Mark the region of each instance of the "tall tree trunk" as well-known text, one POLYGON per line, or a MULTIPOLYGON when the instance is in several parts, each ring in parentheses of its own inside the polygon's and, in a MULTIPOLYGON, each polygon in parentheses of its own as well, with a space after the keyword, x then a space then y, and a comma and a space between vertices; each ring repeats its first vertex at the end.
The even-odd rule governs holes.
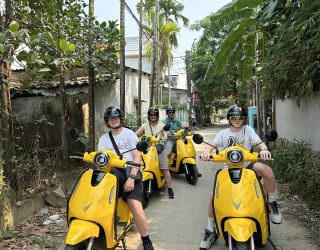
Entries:
MULTIPOLYGON (((138 103, 137 118, 137 122, 138 126, 141 126, 141 94, 142 76, 142 30, 140 27, 139 32, 139 70, 138 89, 138 103)), ((139 21, 140 21, 141 25, 143 21, 143 12, 141 9, 139 21)), ((143 4, 143 0, 140 0, 140 5, 142 9, 143 4)))
MULTIPOLYGON (((6 219, 7 215, 13 211, 7 211, 7 209, 11 210, 11 207, 9 199, 11 199, 11 202, 16 202, 13 197, 8 196, 5 191, 4 186, 5 181, 4 176, 11 176, 9 175, 15 167, 15 164, 10 161, 11 157, 15 155, 14 142, 12 112, 10 96, 10 89, 9 84, 11 76, 11 64, 7 61, 3 59, 12 57, 13 52, 11 47, 6 47, 4 52, 0 60, 0 83, 2 99, 1 103, 0 116, 0 186, 0 194, 2 201, 0 205, 0 230, 6 229, 7 224, 11 224, 13 222, 6 219), (5 163, 5 168, 4 166, 3 162, 5 163), (3 151, 5 153, 2 155, 3 151)), ((5 0, 5 9, 4 13, 0 13, 0 32, 4 32, 3 27, 8 29, 11 22, 12 22, 13 18, 12 0, 5 0)))
POLYGON ((158 0, 155 1, 157 1, 155 7, 154 23, 153 28, 154 28, 153 37, 153 50, 152 57, 153 55, 152 62, 151 80, 150 89, 150 106, 153 106, 154 102, 157 106, 158 102, 158 84, 157 80, 155 80, 157 72, 158 64, 158 27, 159 23, 158 18, 158 0))
POLYGON ((170 66, 169 57, 168 59, 168 63, 167 61, 168 69, 168 106, 171 106, 171 77, 170 70, 170 66))
POLYGON ((188 97, 188 117, 189 127, 191 127, 191 123, 192 105, 191 86, 191 82, 190 67, 191 62, 190 61, 191 53, 190 51, 186 51, 186 75, 187 79, 188 97))
MULTIPOLYGON (((10 163, 10 159, 14 154, 14 145, 13 126, 12 113, 10 93, 10 89, 9 84, 11 76, 11 63, 8 62, 8 60, 1 60, 0 63, 1 70, 0 73, 0 82, 2 95, 1 120, 1 125, 2 129, 1 134, 1 138, 5 140, 5 145, 6 145, 4 154, 4 158, 7 168, 3 169, 6 177, 8 171, 14 166, 10 163)), ((12 2, 11 0, 6 0, 5 5, 4 20, 2 17, 2 25, 4 21, 4 28, 8 29, 13 19, 13 15, 12 2)), ((11 58, 13 52, 11 47, 6 47, 2 58, 11 58)))
POLYGON ((93 36, 94 15, 94 0, 89 0, 89 49, 88 47, 89 55, 89 62, 88 66, 89 84, 88 99, 89 109, 89 149, 90 151, 94 151, 95 147, 95 100, 94 96, 95 96, 94 90, 95 82, 95 76, 93 62, 93 52, 92 48, 93 44, 93 40, 94 34, 93 36))
MULTIPOLYGON (((68 136, 68 117, 67 102, 67 98, 65 88, 65 67, 63 62, 61 62, 59 66, 59 83, 60 105, 61 132, 62 150, 62 164, 64 167, 68 167, 69 163, 69 157, 68 136)), ((58 17, 61 21, 62 17, 62 9, 64 4, 64 0, 60 0, 58 9, 59 8, 57 12, 58 17)), ((61 32, 58 36, 59 40, 60 40, 63 35, 61 32)), ((64 56, 62 52, 60 54, 60 58, 61 58, 65 57, 64 56)))
POLYGON ((159 25, 159 0, 156 0, 155 11, 155 26, 154 24, 155 30, 154 29, 156 42, 155 47, 155 61, 156 79, 155 98, 155 104, 159 106, 160 102, 159 94, 160 90, 159 79, 160 74, 159 63, 159 45, 158 47, 159 41, 159 31, 158 33, 159 25))
POLYGON ((260 94, 261 96, 260 89, 260 84, 259 79, 256 79, 256 98, 257 114, 257 133, 261 139, 262 136, 261 125, 262 118, 261 120, 261 109, 260 94))
POLYGON ((120 7, 120 107, 122 111, 124 116, 125 116, 125 0, 121 0, 120 7))
MULTIPOLYGON (((153 106, 153 102, 154 90, 155 72, 155 64, 156 60, 155 56, 154 47, 156 45, 153 45, 153 51, 152 62, 151 71, 150 88, 150 98, 149 102, 150 107, 153 106)), ((155 44, 154 41, 153 44, 155 44)), ((155 39, 154 37, 153 39, 155 39)))
POLYGON ((62 146, 62 153, 63 163, 62 161, 63 166, 67 167, 69 164, 69 157, 68 136, 68 119, 67 102, 67 98, 65 88, 64 66, 62 63, 60 66, 60 78, 59 89, 60 95, 61 115, 61 130, 62 136, 61 134, 62 146))

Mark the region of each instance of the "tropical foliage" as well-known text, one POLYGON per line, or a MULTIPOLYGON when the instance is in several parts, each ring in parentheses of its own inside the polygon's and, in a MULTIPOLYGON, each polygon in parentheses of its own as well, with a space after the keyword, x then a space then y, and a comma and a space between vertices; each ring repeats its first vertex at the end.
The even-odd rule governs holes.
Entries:
MULTIPOLYGON (((274 6, 275 18, 270 20, 267 24, 266 31, 271 38, 267 46, 267 54, 263 61, 262 75, 269 94, 278 96, 282 99, 286 98, 298 101, 301 98, 312 96, 318 93, 320 89, 320 32, 319 28, 320 24, 320 1, 302 0, 300 1, 293 1, 281 6, 274 6)), ((260 22, 264 23, 269 14, 268 8, 272 2, 263 9, 265 14, 259 18, 260 22)))
MULTIPOLYGON (((203 34, 197 46, 206 48, 205 59, 201 58, 197 60, 196 55, 193 64, 195 73, 204 68, 200 63, 207 63, 207 69, 202 78, 199 74, 193 74, 193 79, 201 93, 201 87, 200 82, 208 87, 212 81, 218 77, 225 79, 231 79, 236 78, 236 90, 245 93, 250 86, 251 79, 260 79, 262 83, 262 92, 265 98, 275 95, 283 99, 287 98, 295 100, 316 94, 319 89, 319 68, 320 56, 319 49, 320 33, 318 28, 320 23, 320 2, 309 0, 298 0, 294 1, 284 0, 235 0, 215 13, 196 23, 193 28, 203 30, 203 34), (205 83, 200 81, 205 79, 205 83)), ((227 84, 223 81, 216 82, 221 88, 227 84)))
MULTIPOLYGON (((20 0, 15 3, 16 19, 22 26, 29 30, 32 34, 30 38, 29 50, 22 50, 17 59, 24 62, 28 69, 30 78, 36 77, 41 80, 52 79, 56 76, 59 69, 59 65, 63 64, 66 69, 69 73, 78 68, 85 68, 89 60, 88 55, 88 46, 90 37, 88 17, 86 13, 87 4, 83 0, 60 1, 55 1, 51 0, 47 1, 39 0, 41 1, 20 0)), ((116 23, 112 21, 106 22, 99 22, 95 20, 92 33, 94 37, 93 51, 94 67, 99 76, 104 77, 103 81, 114 82, 117 75, 117 61, 116 50, 118 46, 119 38, 119 33, 116 23)))
MULTIPOLYGON (((189 22, 188 18, 182 15, 182 12, 184 8, 184 5, 176 1, 170 0, 159 0, 159 28, 158 26, 159 40, 157 46, 159 46, 159 66, 161 71, 164 71, 168 65, 168 61, 172 64, 172 54, 171 52, 172 48, 176 48, 178 45, 177 35, 180 30, 179 22, 182 21, 182 25, 188 26, 189 22)), ((154 8, 156 4, 156 0, 146 0, 142 8, 138 3, 137 7, 138 11, 144 13, 145 21, 146 24, 143 26, 149 35, 153 35, 154 31, 154 19, 155 13, 154 8)), ((152 53, 153 45, 150 43, 147 48, 147 54, 151 57, 152 53)))

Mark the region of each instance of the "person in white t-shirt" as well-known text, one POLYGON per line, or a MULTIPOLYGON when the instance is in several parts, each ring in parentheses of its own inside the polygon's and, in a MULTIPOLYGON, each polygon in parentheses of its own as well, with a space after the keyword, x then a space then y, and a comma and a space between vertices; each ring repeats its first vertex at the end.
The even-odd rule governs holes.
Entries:
MULTIPOLYGON (((250 150, 252 146, 256 145, 261 142, 258 147, 259 149, 260 157, 265 160, 271 159, 271 154, 268 149, 266 144, 262 142, 261 140, 252 127, 244 125, 247 114, 244 108, 242 108, 236 105, 232 105, 227 112, 227 117, 230 127, 219 132, 215 137, 212 144, 212 146, 226 148, 238 144, 242 144, 245 149, 250 150)), ((253 163, 246 163, 246 167, 251 167, 255 170, 257 174, 263 178, 266 189, 268 193, 268 200, 271 213, 270 218, 273 223, 278 224, 282 223, 282 215, 278 207, 275 186, 275 179, 274 174, 270 166, 260 162, 253 163)), ((200 249, 210 249, 212 245, 218 238, 214 221, 214 217, 212 203, 213 195, 211 192, 208 210, 208 225, 205 230, 204 237, 200 244, 200 249)), ((214 148, 208 145, 202 154, 201 158, 204 160, 209 160, 211 154, 214 148)))
MULTIPOLYGON (((110 172, 116 175, 119 181, 119 191, 124 200, 127 200, 129 208, 133 215, 136 226, 141 236, 143 244, 144 250, 152 250, 154 249, 148 233, 147 222, 145 214, 141 203, 143 198, 142 189, 141 170, 132 166, 129 177, 127 177, 124 169, 113 168, 110 172)), ((107 127, 109 127, 117 147, 124 159, 137 163, 141 163, 141 153, 136 149, 127 153, 124 152, 134 148, 138 142, 138 136, 131 130, 123 127, 123 116, 122 111, 118 108, 113 106, 109 106, 104 114, 104 119, 107 127)), ((111 150, 117 153, 115 148, 112 143, 108 132, 100 137, 98 145, 98 150, 103 149, 111 150)))
MULTIPOLYGON (((161 137, 163 144, 165 140, 166 142, 167 137, 165 132, 163 131, 164 123, 160 121, 159 116, 159 112, 158 108, 152 107, 151 106, 148 110, 148 122, 144 123, 136 132, 137 136, 141 136, 145 134, 149 134, 154 136, 161 131, 160 135, 160 139, 161 137)), ((167 160, 168 151, 164 150, 160 153, 158 153, 159 166, 165 178, 166 183, 168 187, 168 194, 170 199, 174 198, 174 193, 172 188, 171 177, 168 167, 167 160)))

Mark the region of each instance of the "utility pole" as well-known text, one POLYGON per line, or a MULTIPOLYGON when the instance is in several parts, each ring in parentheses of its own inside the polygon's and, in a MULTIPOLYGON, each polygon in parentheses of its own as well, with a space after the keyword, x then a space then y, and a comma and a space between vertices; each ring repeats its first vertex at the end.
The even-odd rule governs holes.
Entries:
POLYGON ((158 59, 158 22, 158 12, 159 0, 156 0, 155 10, 153 32, 153 40, 152 45, 153 49, 152 58, 152 62, 150 88, 150 106, 153 106, 153 102, 155 99, 155 104, 157 104, 158 103, 157 98, 158 94, 157 89, 157 84, 155 87, 155 77, 158 59), (156 97, 154 100, 154 92, 156 97))
MULTIPOLYGON (((140 26, 139 33, 139 69, 138 88, 138 110, 137 115, 138 115, 137 119, 137 123, 140 127, 141 125, 141 93, 142 75, 142 29, 140 26)), ((141 8, 139 20, 139 21, 142 26, 143 18, 143 13, 142 9, 143 4, 143 0, 140 0, 140 6, 141 8)))
POLYGON ((168 59, 168 63, 167 61, 168 69, 168 106, 171 106, 171 79, 170 68, 169 57, 168 59))
POLYGON ((192 106, 192 101, 191 84, 191 76, 190 71, 191 67, 191 63, 190 56, 191 58, 191 53, 190 51, 186 51, 186 60, 185 58, 186 68, 187 83, 188 93, 188 116, 189 126, 190 128, 192 124, 191 124, 192 106))
POLYGON ((95 147, 95 113, 94 92, 95 78, 93 62, 93 53, 92 49, 93 45, 93 40, 94 34, 93 36, 94 16, 94 0, 89 0, 89 49, 88 47, 89 57, 88 69, 89 83, 88 97, 89 109, 89 149, 90 151, 94 151, 95 147))
POLYGON ((155 42, 155 60, 156 78, 156 86, 155 97, 156 95, 155 104, 158 105, 159 105, 160 101, 159 94, 160 94, 159 75, 160 72, 159 67, 159 54, 158 56, 159 50, 158 46, 159 36, 158 30, 159 24, 159 0, 156 0, 155 11, 155 42))
POLYGON ((125 0, 121 0, 120 7, 120 108, 123 112, 123 116, 125 116, 125 0))

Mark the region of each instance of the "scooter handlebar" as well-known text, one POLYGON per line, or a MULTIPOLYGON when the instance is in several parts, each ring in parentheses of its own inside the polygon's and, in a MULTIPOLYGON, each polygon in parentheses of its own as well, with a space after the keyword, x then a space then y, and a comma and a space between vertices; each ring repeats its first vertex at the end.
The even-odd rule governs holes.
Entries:
POLYGON ((141 164, 140 163, 136 163, 131 161, 129 161, 125 164, 130 165, 137 167, 141 167, 141 164))
MULTIPOLYGON (((209 158, 209 160, 213 161, 214 160, 213 155, 210 155, 209 158)), ((200 161, 201 160, 205 160, 201 158, 203 157, 202 156, 199 156, 200 161)))

